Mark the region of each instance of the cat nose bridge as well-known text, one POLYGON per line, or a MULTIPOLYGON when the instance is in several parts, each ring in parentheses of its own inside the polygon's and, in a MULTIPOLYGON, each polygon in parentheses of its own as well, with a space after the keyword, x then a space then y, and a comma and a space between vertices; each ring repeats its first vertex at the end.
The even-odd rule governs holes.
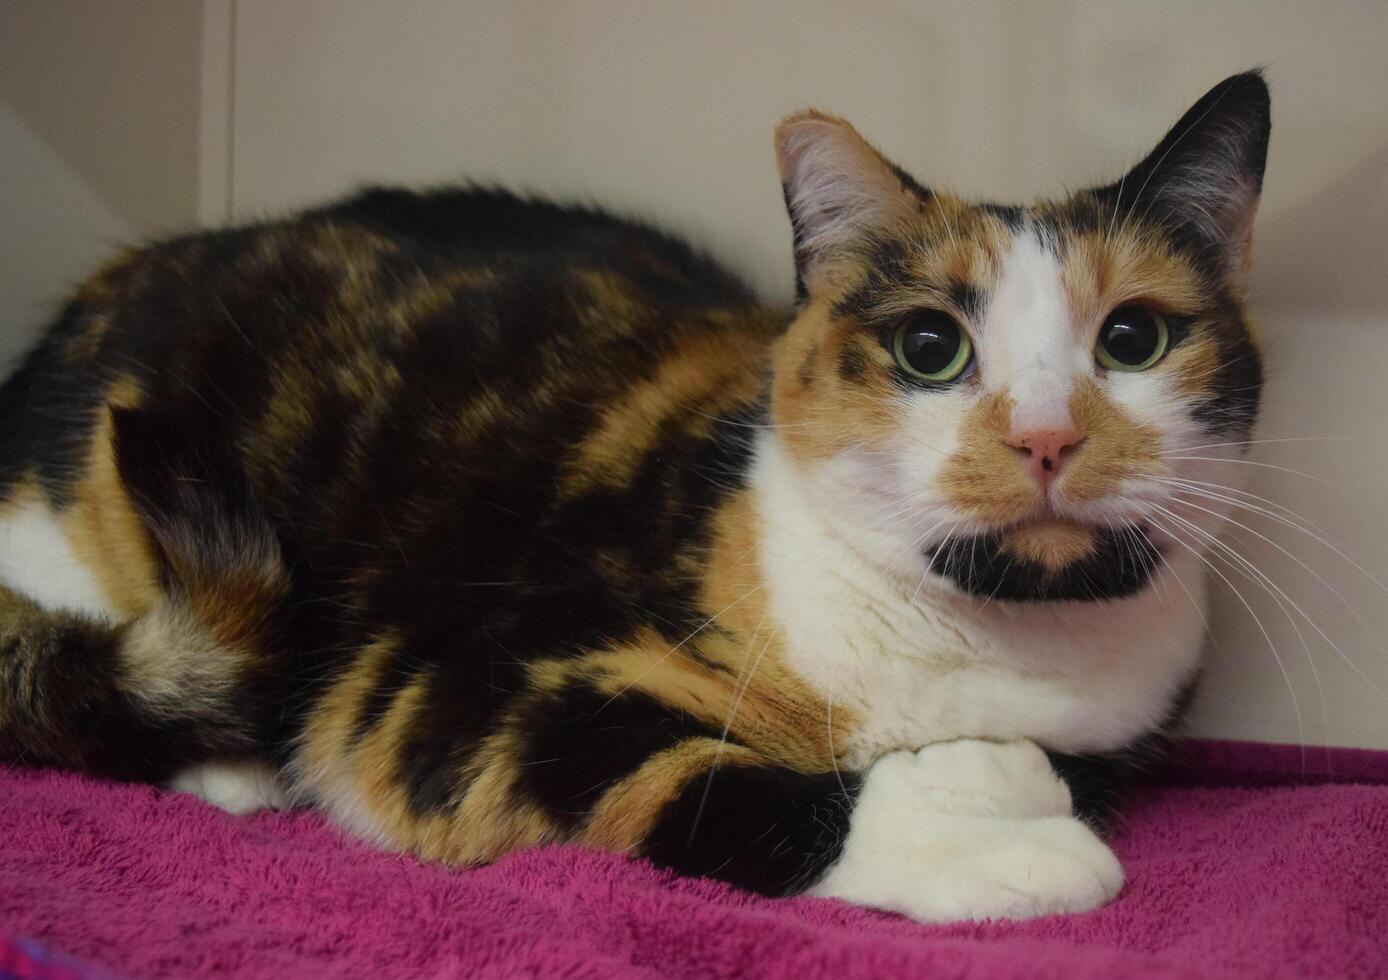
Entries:
POLYGON ((1031 477, 1044 492, 1060 474, 1062 468, 1086 434, 1072 415, 1069 402, 1073 385, 1071 379, 1056 371, 1034 370, 1012 390, 1013 406, 1009 430, 1000 440, 1014 450, 1031 477))
POLYGON ((1070 406, 1070 396, 1075 383, 1073 378, 1059 370, 1038 367, 1029 371, 1012 384, 1009 392, 1012 404, 1009 430, 1013 433, 1043 430, 1066 430, 1074 428, 1070 406))

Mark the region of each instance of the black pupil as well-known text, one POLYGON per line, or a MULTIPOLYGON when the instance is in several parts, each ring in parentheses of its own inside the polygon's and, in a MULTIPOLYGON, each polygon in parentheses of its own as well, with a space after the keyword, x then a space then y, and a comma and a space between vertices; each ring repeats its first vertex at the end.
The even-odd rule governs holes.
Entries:
POLYGON ((919 373, 929 375, 939 374, 949 367, 958 353, 961 343, 960 331, 957 324, 945 317, 930 317, 916 320, 905 329, 902 338, 902 355, 909 365, 919 373))
POLYGON ((1101 335, 1101 341, 1109 354, 1120 363, 1128 365, 1141 365, 1155 353, 1160 340, 1159 329, 1152 314, 1138 307, 1120 308, 1108 317, 1101 335))

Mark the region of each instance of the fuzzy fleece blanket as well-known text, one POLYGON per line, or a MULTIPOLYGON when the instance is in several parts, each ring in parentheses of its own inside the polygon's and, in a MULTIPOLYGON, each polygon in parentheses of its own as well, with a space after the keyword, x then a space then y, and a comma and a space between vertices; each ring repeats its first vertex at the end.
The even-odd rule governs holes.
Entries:
POLYGON ((1388 973, 1388 753, 1194 742, 1175 775, 1140 792, 1114 842, 1130 880, 1117 902, 1094 913, 1026 922, 925 927, 895 916, 816 899, 766 900, 707 881, 677 880, 643 863, 572 848, 538 849, 478 870, 454 871, 371 850, 305 812, 232 817, 185 796, 62 773, 0 768, 0 976, 76 980, 216 975, 241 978, 318 976, 644 978, 751 976, 801 980, 906 977, 1375 977, 1388 973))

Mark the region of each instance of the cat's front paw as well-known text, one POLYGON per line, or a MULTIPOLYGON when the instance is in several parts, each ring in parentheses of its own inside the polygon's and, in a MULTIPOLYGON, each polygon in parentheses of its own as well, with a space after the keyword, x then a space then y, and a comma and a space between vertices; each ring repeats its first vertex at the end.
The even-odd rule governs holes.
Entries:
POLYGON ((1124 875, 1116 856, 1090 829, 1070 814, 1070 795, 1039 749, 1027 742, 1000 743, 962 741, 884 757, 869 772, 852 819, 842 855, 810 893, 901 912, 925 922, 1002 918, 1017 919, 1090 910, 1111 901, 1122 888, 1124 875))

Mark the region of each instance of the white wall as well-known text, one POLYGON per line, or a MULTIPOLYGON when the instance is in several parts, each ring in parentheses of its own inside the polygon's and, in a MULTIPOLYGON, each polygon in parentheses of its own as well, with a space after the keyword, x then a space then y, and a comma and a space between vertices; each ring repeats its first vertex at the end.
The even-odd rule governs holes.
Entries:
MULTIPOLYGON (((1371 573, 1388 583, 1388 455, 1380 449, 1379 419, 1388 418, 1388 387, 1378 375, 1388 358, 1388 57, 1388 4, 1373 0, 1315 4, 1289 0, 1227 0, 1223 3, 1064 0, 948 2, 788 0, 674 2, 670 0, 472 0, 205 0, 199 212, 208 221, 287 209, 371 180, 489 179, 652 216, 708 247, 778 301, 790 295, 790 251, 768 138, 780 115, 810 103, 844 114, 924 181, 974 195, 1014 200, 1116 176, 1215 80, 1255 64, 1267 65, 1274 93, 1274 138, 1257 238, 1254 302, 1268 337, 1270 382, 1261 438, 1344 436, 1344 441, 1277 442, 1258 446, 1252 489, 1325 526, 1371 573), (1324 484, 1273 467, 1305 470, 1324 484)), ((1249 534, 1240 544, 1357 666, 1351 668, 1313 628, 1300 622, 1308 650, 1266 592, 1230 574, 1268 631, 1276 657, 1239 599, 1225 593, 1210 618, 1217 649, 1194 727, 1212 735, 1388 746, 1387 652, 1368 633, 1388 637, 1388 592, 1310 538, 1255 518, 1252 524, 1327 580, 1366 621, 1369 630, 1296 561, 1249 534)), ((7 228, 0 230, 3 265, 25 248, 7 228)), ((83 216, 99 238, 100 209, 83 216)), ((0 207, 16 208, 0 181, 0 207)))

